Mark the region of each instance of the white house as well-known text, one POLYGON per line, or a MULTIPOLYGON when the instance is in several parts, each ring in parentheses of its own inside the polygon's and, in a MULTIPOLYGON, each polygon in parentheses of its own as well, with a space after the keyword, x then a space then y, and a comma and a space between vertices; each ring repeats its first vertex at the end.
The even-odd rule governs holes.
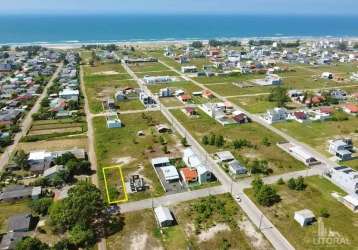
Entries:
POLYGON ((335 140, 330 140, 329 143, 329 152, 337 157, 341 160, 349 160, 352 158, 353 144, 351 139, 339 139, 335 140))
POLYGON ((174 166, 170 165, 168 166, 164 166, 160 168, 164 176, 165 181, 169 183, 172 182, 178 181, 179 179, 179 174, 177 170, 174 166))
POLYGON ((357 194, 358 192, 358 172, 349 167, 343 166, 338 166, 330 169, 327 175, 331 180, 333 182, 337 185, 343 189, 348 193, 353 193, 357 194))
POLYGON ((175 221, 168 207, 159 206, 159 207, 154 208, 154 212, 156 220, 160 227, 165 227, 172 226, 175 222, 175 221))
POLYGON ((107 128, 120 128, 122 127, 122 123, 120 119, 118 117, 117 113, 112 113, 107 116, 106 115, 106 120, 107 128))
POLYGON ((305 165, 310 166, 314 165, 319 163, 315 157, 309 152, 300 146, 294 145, 293 145, 288 148, 288 149, 291 154, 297 159, 303 162, 305 165))
POLYGON ((44 171, 43 176, 43 177, 50 178, 59 172, 65 169, 64 168, 62 165, 56 165, 54 166, 49 168, 44 171))
POLYGON ((169 97, 173 96, 173 90, 169 88, 164 88, 160 89, 159 93, 159 97, 169 97))
POLYGON ((253 82, 259 85, 263 86, 276 85, 280 85, 282 83, 282 79, 277 75, 275 74, 269 74, 263 79, 259 79, 253 80, 253 82))
POLYGON ((326 79, 328 80, 333 79, 333 73, 329 72, 324 72, 321 74, 321 78, 326 79))
POLYGON ((199 183, 203 183, 208 181, 212 178, 212 174, 211 173, 207 168, 200 160, 195 154, 191 148, 186 148, 183 153, 183 160, 187 167, 195 168, 197 171, 198 175, 198 179, 199 183))
POLYGON ((296 211, 294 214, 294 219, 303 227, 309 225, 313 222, 315 221, 315 216, 311 210, 307 209, 302 209, 304 210, 296 211))
POLYGON ((215 157, 221 162, 229 162, 235 160, 235 158, 230 151, 223 151, 215 153, 215 157))
POLYGON ((195 66, 182 66, 181 68, 181 72, 184 73, 197 73, 198 71, 197 67, 195 66))
POLYGON ((75 90, 66 88, 66 89, 63 90, 59 92, 59 97, 63 99, 69 100, 73 100, 78 101, 79 94, 79 90, 75 90))
POLYGON ((247 169, 243 166, 236 160, 234 160, 230 162, 229 161, 228 166, 229 172, 234 175, 245 174, 247 173, 247 169))
POLYGON ((341 198, 342 203, 345 205, 354 212, 356 212, 358 209, 358 196, 354 194, 349 194, 351 195, 347 195, 341 198))
POLYGON ((286 121, 287 117, 288 119, 288 113, 287 109, 283 108, 276 108, 268 110, 267 110, 266 114, 262 116, 267 123, 271 124, 282 121, 286 121))
POLYGON ((163 83, 172 82, 176 80, 176 77, 168 76, 144 76, 143 80, 146 84, 150 84, 163 83))
POLYGON ((162 167, 171 165, 168 157, 156 157, 158 158, 153 158, 151 161, 153 167, 162 167))

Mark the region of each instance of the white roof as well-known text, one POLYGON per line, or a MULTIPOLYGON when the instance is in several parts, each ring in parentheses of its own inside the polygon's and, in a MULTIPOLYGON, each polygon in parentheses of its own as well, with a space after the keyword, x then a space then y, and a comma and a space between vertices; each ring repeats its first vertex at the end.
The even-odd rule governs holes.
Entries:
POLYGON ((199 176, 208 172, 208 169, 203 165, 199 165, 195 167, 199 176))
POLYGON ((218 158, 222 161, 234 160, 235 159, 231 152, 229 151, 220 151, 222 152, 217 152, 216 154, 218 158))
POLYGON ((311 210, 307 209, 302 209, 304 210, 297 211, 295 212, 295 216, 298 215, 304 218, 308 218, 307 219, 311 218, 315 218, 315 216, 311 210))
POLYGON ((344 200, 356 207, 357 205, 358 207, 358 197, 356 196, 351 195, 347 195, 343 197, 344 200))
POLYGON ((299 146, 294 146, 290 148, 291 151, 295 153, 301 157, 306 160, 308 160, 315 157, 313 157, 313 156, 301 147, 299 146))
POLYGON ((52 167, 45 170, 43 174, 44 177, 51 175, 55 173, 64 169, 62 165, 56 165, 52 167))
POLYGON ((29 155, 28 160, 38 161, 39 160, 44 160, 46 158, 51 157, 51 153, 44 151, 32 151, 34 152, 30 152, 29 155))
POLYGON ((169 166, 161 167, 161 169, 164 175, 166 181, 167 180, 174 180, 179 179, 179 174, 175 167, 171 165, 169 166))
POLYGON ((155 207, 154 211, 157 219, 160 223, 166 221, 172 221, 174 220, 170 212, 169 208, 161 206, 160 206, 156 208, 155 207))
POLYGON ((79 95, 79 90, 67 89, 65 89, 58 94, 60 95, 79 95))
POLYGON ((151 161, 153 166, 156 165, 160 164, 164 164, 169 163, 169 158, 167 157, 160 157, 156 158, 153 158, 151 161))

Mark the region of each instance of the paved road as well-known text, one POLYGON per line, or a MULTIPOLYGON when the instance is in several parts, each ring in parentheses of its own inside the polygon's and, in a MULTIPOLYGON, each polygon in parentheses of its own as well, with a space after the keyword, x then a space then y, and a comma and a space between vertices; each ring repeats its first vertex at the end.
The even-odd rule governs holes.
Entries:
POLYGON ((120 205, 120 209, 121 213, 136 211, 145 209, 152 208, 162 205, 167 206, 179 203, 204 197, 211 195, 215 195, 222 194, 227 192, 227 190, 224 186, 220 185, 220 186, 203 189, 193 191, 189 191, 175 194, 167 195, 161 197, 149 199, 142 200, 134 202, 125 203, 120 205))
POLYGON ((57 69, 45 87, 32 108, 27 114, 25 118, 21 123, 21 131, 17 133, 14 137, 14 140, 12 145, 8 146, 0 158, 0 172, 5 167, 8 162, 10 157, 16 149, 19 142, 22 137, 22 136, 26 135, 29 130, 31 127, 33 119, 32 120, 32 115, 37 112, 40 109, 41 105, 41 101, 46 97, 49 86, 50 88, 54 83, 54 81, 58 76, 63 67, 63 63, 62 63, 60 64, 59 64, 57 69))
MULTIPOLYGON (((97 174, 97 162, 94 145, 95 142, 94 137, 94 130, 92 120, 93 115, 90 111, 89 106, 87 95, 86 93, 84 80, 83 75, 83 67, 81 64, 80 71, 80 81, 81 91, 84 97, 85 101, 84 110, 86 115, 86 119, 88 127, 87 133, 88 141, 88 152, 89 160, 91 164, 91 168, 94 172, 95 173, 91 176, 91 180, 94 185, 99 188, 99 186, 97 174)), ((106 242, 105 238, 102 238, 98 244, 98 250, 106 250, 107 248, 106 242)))
MULTIPOLYGON (((170 112, 164 105, 159 105, 163 114, 171 124, 174 130, 176 130, 181 136, 186 137, 193 150, 198 156, 214 174, 223 186, 225 190, 229 191, 233 195, 240 193, 242 201, 238 203, 243 210, 248 216, 253 223, 257 226, 276 249, 284 250, 295 249, 278 230, 274 226, 261 212, 256 206, 237 186, 233 181, 216 163, 208 154, 206 151, 192 136, 170 112)), ((150 95, 160 103, 158 98, 155 97, 145 85, 142 80, 138 78, 126 64, 121 64, 145 92, 150 95)), ((185 79, 192 81, 191 79, 183 75, 178 71, 167 65, 163 64, 178 73, 185 79)))

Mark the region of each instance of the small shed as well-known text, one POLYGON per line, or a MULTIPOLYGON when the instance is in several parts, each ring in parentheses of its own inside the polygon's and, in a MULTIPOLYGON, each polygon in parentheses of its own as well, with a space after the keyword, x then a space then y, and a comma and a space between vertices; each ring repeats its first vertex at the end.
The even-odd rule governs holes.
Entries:
POLYGON ((247 169, 243 166, 236 160, 232 161, 228 163, 228 168, 231 174, 237 175, 241 174, 245 174, 247 173, 247 169))
POLYGON ((303 227, 309 225, 313 222, 315 221, 315 216, 311 210, 307 209, 302 209, 304 210, 296 211, 294 215, 294 219, 303 227))
POLYGON ((169 208, 161 206, 160 206, 156 208, 155 207, 154 211, 156 219, 160 227, 166 227, 174 225, 175 221, 169 209, 169 208))
POLYGON ((217 152, 215 155, 218 159, 220 162, 229 162, 235 160, 235 159, 231 152, 229 151, 221 151, 223 152, 217 152))

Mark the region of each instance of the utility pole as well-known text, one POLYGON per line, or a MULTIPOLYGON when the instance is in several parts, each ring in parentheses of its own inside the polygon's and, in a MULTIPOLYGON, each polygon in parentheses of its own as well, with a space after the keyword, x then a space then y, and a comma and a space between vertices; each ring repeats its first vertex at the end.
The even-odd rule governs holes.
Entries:
POLYGON ((261 226, 263 217, 263 213, 261 213, 259 226, 259 230, 261 230, 261 226))

